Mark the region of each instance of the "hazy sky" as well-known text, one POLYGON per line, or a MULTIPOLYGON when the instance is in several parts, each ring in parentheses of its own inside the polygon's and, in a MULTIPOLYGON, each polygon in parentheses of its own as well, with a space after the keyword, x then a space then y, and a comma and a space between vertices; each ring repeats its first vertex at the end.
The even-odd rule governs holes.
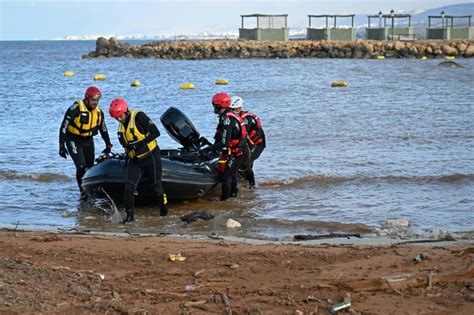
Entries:
POLYGON ((452 4, 469 2, 474 0, 401 0, 395 1, 373 0, 266 0, 173 0, 60 0, 0 0, 0 40, 54 39, 72 35, 76 36, 89 35, 131 35, 135 34, 154 35, 169 33, 231 32, 237 32, 241 22, 240 15, 257 13, 268 14, 288 14, 288 27, 306 27, 308 23, 307 14, 375 14, 380 10, 388 13, 392 8, 396 11, 408 11, 416 9, 429 9, 452 4))

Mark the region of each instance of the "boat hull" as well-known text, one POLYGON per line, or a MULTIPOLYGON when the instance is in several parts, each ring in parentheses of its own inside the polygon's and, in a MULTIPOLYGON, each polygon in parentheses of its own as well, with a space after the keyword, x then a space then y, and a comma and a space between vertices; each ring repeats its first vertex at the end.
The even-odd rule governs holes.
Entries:
MULTIPOLYGON (((197 198, 206 195, 216 187, 220 181, 220 176, 216 169, 215 161, 202 162, 198 163, 194 162, 185 162, 162 157, 162 180, 163 188, 169 199, 188 199, 197 198)), ((101 194, 101 188, 115 201, 121 202, 123 199, 126 171, 127 168, 125 159, 109 158, 102 161, 87 170, 83 178, 82 187, 89 196, 96 196, 101 194)), ((138 203, 156 202, 152 186, 145 173, 137 188, 135 198, 138 203)))

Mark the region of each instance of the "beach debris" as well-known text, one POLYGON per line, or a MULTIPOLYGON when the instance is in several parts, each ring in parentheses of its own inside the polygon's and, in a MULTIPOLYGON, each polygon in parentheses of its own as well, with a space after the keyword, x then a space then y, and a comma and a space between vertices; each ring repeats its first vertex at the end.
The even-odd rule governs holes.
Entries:
POLYGON ((428 258, 427 257, 427 256, 422 253, 418 253, 413 259, 413 260, 415 263, 419 263, 428 258))
POLYGON ((185 287, 185 291, 188 292, 192 292, 196 290, 197 286, 193 284, 191 285, 186 285, 185 287))
POLYGON ((322 300, 314 296, 310 295, 306 297, 305 296, 304 302, 307 303, 314 301, 319 302, 317 303, 322 303, 322 300))
POLYGON ((398 228, 405 227, 409 227, 410 225, 409 220, 404 218, 401 218, 397 219, 389 219, 382 223, 382 226, 387 227, 400 227, 398 228))
POLYGON ((209 234, 206 236, 212 239, 221 240, 225 239, 222 237, 217 235, 217 234, 213 232, 209 234))
POLYGON ((309 234, 305 235, 294 235, 294 241, 307 240, 325 239, 330 238, 346 238, 355 237, 359 238, 362 236, 358 233, 328 233, 330 234, 313 235, 309 234))
POLYGON ((99 278, 102 280, 106 279, 105 278, 105 275, 103 274, 98 274, 99 278))
POLYGON ((336 304, 331 306, 329 310, 330 310, 331 314, 335 314, 341 311, 343 311, 348 309, 351 307, 351 303, 349 299, 348 298, 344 298, 343 302, 336 304))
POLYGON ((237 228, 241 227, 241 223, 230 218, 229 218, 226 223, 226 227, 229 228, 237 228))
POLYGON ((180 254, 182 253, 177 253, 179 254, 168 254, 168 259, 173 262, 179 261, 181 262, 186 260, 186 257, 182 255, 180 254))
POLYGON ((186 215, 180 217, 180 220, 189 224, 189 223, 197 221, 198 219, 202 219, 206 221, 213 219, 214 219, 215 216, 205 211, 197 211, 190 214, 186 215))

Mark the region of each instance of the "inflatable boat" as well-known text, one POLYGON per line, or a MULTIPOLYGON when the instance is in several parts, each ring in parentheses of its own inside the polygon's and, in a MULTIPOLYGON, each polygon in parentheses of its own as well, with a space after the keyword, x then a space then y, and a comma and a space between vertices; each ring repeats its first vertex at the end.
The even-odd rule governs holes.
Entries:
MULTIPOLYGON (((162 170, 162 179, 163 187, 169 199, 189 199, 204 196, 214 189, 220 182, 220 177, 217 168, 217 155, 203 155, 198 152, 200 148, 211 143, 201 136, 190 120, 178 108, 171 107, 159 118, 168 133, 173 139, 181 144, 182 148, 161 150, 162 170)), ((96 164, 87 170, 82 180, 82 187, 89 197, 96 197, 106 194, 115 201, 122 202, 127 164, 127 159, 125 154, 112 153, 107 155, 103 154, 96 159, 96 164)), ((145 174, 137 188, 135 199, 137 203, 153 202, 155 197, 150 183, 145 174)))

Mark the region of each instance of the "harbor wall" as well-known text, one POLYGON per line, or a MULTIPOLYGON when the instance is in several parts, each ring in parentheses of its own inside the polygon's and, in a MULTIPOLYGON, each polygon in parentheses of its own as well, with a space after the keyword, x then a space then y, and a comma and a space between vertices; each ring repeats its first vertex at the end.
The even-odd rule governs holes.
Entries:
POLYGON ((96 40, 96 50, 82 56, 84 58, 111 58, 115 57, 171 59, 176 60, 193 60, 239 58, 243 59, 252 58, 350 58, 364 59, 385 57, 383 58, 428 58, 461 57, 470 58, 474 56, 474 40, 427 40, 405 41, 381 41, 367 40, 345 41, 310 40, 274 41, 226 40, 184 41, 164 41, 152 42, 141 45, 132 45, 120 42, 113 37, 108 39, 101 37, 96 40))

